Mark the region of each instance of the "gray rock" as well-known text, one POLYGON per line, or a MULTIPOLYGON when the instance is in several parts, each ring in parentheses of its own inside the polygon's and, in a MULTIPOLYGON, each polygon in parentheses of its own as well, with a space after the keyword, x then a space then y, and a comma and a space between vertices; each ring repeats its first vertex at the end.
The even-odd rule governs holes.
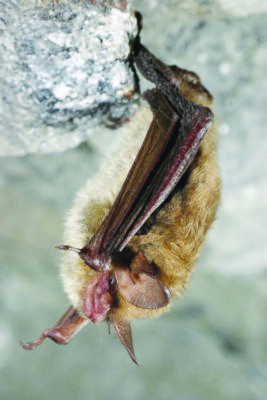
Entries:
POLYGON ((130 45, 137 32, 136 20, 132 11, 128 8, 122 10, 117 7, 100 6, 105 4, 121 5, 121 1, 102 1, 98 7, 85 0, 55 1, 13 0, 7 2, 0 2, 0 86, 1 90, 0 117, 0 155, 21 155, 34 152, 41 153, 64 150, 77 145, 88 138, 92 133, 98 134, 114 121, 121 122, 135 110, 137 98, 135 80, 133 72, 126 60, 131 50, 130 45))

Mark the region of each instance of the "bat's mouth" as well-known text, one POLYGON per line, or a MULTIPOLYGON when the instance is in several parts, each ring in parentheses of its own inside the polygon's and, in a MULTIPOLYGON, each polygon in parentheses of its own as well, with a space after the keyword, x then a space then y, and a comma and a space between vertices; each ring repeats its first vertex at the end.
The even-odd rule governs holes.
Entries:
POLYGON ((98 273, 96 277, 90 281, 86 288, 83 302, 84 314, 95 324, 105 320, 111 308, 117 288, 117 285, 114 272, 110 272, 98 273))

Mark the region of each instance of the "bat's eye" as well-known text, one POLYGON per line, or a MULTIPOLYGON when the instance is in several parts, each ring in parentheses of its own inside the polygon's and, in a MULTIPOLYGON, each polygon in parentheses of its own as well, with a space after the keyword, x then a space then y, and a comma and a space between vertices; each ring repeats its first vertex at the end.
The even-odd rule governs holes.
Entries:
POLYGON ((116 279, 114 273, 112 273, 109 278, 108 285, 109 283, 109 291, 110 295, 113 295, 115 293, 116 289, 116 279))
POLYGON ((112 275, 109 280, 109 285, 112 286, 115 284, 115 279, 114 275, 112 275))

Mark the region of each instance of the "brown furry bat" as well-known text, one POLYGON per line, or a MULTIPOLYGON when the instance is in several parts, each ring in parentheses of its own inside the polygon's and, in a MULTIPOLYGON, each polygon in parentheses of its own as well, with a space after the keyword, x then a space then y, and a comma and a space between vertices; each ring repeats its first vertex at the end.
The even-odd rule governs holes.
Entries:
POLYGON ((66 251, 61 268, 63 284, 72 305, 66 313, 52 329, 47 329, 38 340, 22 345, 27 349, 36 348, 47 336, 58 343, 67 343, 90 319, 94 324, 103 321, 112 322, 119 337, 132 359, 136 362, 131 337, 130 321, 141 318, 152 318, 164 313, 175 298, 179 297, 186 286, 194 264, 204 242, 206 234, 214 219, 220 196, 220 180, 216 157, 216 131, 212 125, 213 115, 208 107, 212 107, 212 97, 202 85, 197 75, 174 66, 168 66, 157 59, 139 43, 136 48, 135 61, 142 74, 157 86, 144 94, 152 109, 144 102, 129 123, 121 128, 121 143, 115 155, 107 160, 95 178, 86 183, 78 194, 67 220, 64 241, 70 245, 57 246, 66 251))

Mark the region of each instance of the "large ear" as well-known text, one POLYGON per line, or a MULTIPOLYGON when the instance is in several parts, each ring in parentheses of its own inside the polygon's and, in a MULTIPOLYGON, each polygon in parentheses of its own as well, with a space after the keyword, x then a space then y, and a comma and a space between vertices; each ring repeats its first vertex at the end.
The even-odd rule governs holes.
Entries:
POLYGON ((52 329, 46 329, 42 334, 39 339, 28 343, 22 343, 22 346, 24 349, 31 350, 37 347, 47 338, 51 339, 58 344, 67 344, 73 336, 81 330, 83 326, 85 326, 89 321, 87 318, 81 317, 77 311, 74 307, 70 307, 64 315, 60 319, 55 325, 52 329))
POLYGON ((118 265, 115 269, 115 273, 119 289, 121 293, 129 302, 137 307, 148 309, 157 309, 168 305, 171 295, 167 287, 158 279, 152 266, 144 255, 138 253, 133 259, 131 263, 130 270, 126 267, 118 265))
POLYGON ((131 329, 129 321, 115 320, 113 322, 115 330, 122 344, 125 348, 133 361, 138 365, 138 363, 136 359, 133 346, 131 329))

